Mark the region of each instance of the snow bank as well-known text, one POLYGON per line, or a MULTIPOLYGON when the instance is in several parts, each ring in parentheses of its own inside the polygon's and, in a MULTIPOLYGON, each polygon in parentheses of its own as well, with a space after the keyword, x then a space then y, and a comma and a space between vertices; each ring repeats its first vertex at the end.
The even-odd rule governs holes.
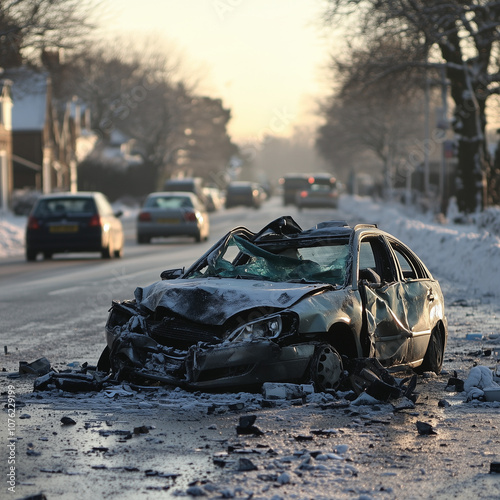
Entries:
MULTIPOLYGON (((479 295, 500 295, 500 237, 475 225, 461 225, 449 223, 441 224, 424 215, 411 212, 409 208, 398 204, 390 204, 375 202, 367 198, 345 196, 340 199, 340 209, 353 216, 351 222, 375 223, 382 229, 392 234, 405 243, 419 255, 436 278, 442 277, 452 281, 467 285, 471 291, 479 295)), ((491 228, 500 228, 500 210, 490 209, 487 216, 487 223, 483 220, 481 226, 491 228)))
POLYGON ((16 216, 8 214, 0 216, 0 257, 5 257, 13 255, 18 255, 24 253, 25 229, 27 217, 22 216, 16 216))

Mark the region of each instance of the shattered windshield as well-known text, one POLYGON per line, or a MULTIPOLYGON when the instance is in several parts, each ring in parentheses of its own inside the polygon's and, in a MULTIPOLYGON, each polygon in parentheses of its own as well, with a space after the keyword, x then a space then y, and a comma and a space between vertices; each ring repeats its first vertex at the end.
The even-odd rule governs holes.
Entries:
POLYGON ((326 245, 324 241, 302 246, 296 240, 293 247, 289 244, 285 246, 281 245, 271 249, 265 249, 237 235, 230 235, 225 244, 217 249, 209 255, 205 266, 189 277, 245 278, 281 282, 313 282, 326 283, 334 285, 343 285, 345 281, 349 259, 349 246, 346 240, 330 242, 326 245))

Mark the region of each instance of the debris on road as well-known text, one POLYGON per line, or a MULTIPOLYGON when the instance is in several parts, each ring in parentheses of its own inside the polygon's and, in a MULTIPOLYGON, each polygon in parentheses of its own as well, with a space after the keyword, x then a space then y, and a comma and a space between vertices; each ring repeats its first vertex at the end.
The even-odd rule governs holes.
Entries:
POLYGON ((495 388, 500 389, 500 385, 493 381, 493 371, 489 368, 485 366, 474 366, 470 371, 469 375, 464 384, 464 390, 467 395, 467 401, 478 400, 485 400, 485 389, 495 388))
POLYGON ((251 415, 247 416, 241 416, 239 420, 239 424, 236 428, 237 435, 254 435, 259 436, 264 434, 259 428, 253 425, 256 419, 256 415, 251 415))
POLYGON ((258 468, 250 459, 242 457, 244 458, 238 458, 237 469, 239 471, 249 471, 258 470, 258 468))
POLYGON ((434 429, 432 425, 428 423, 420 421, 417 421, 416 424, 418 432, 421 435, 436 435, 437 433, 434 429))
POLYGON ((449 379, 445 388, 445 390, 449 391, 462 392, 464 391, 464 381, 458 378, 458 374, 455 370, 454 373, 453 377, 449 378, 449 379))
POLYGON ((61 419, 62 426, 63 425, 76 425, 76 421, 70 417, 66 416, 63 416, 61 419))
POLYGON ((47 374, 51 370, 51 366, 49 360, 44 357, 36 360, 30 363, 23 361, 19 361, 19 374, 28 374, 39 375, 39 376, 47 374))

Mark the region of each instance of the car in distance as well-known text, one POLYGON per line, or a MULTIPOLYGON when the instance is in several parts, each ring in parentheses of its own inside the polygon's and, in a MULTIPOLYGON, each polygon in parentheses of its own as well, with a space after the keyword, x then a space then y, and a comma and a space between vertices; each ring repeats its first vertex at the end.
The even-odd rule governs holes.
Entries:
POLYGON ((49 259, 55 254, 65 252, 100 252, 103 258, 122 257, 124 238, 122 224, 119 218, 123 212, 115 212, 107 199, 102 193, 95 192, 60 193, 43 195, 38 198, 28 218, 26 230, 26 260, 35 261, 39 253, 43 253, 44 259, 49 259))
POLYGON ((315 176, 310 178, 307 187, 297 192, 296 197, 296 205, 299 210, 306 208, 338 208, 339 191, 337 187, 337 182, 335 178, 330 176, 315 176))
POLYGON ((227 186, 226 193, 225 208, 231 208, 237 206, 248 206, 256 209, 260 208, 265 197, 264 191, 258 183, 242 181, 234 181, 227 186))
POLYGON ((297 173, 291 173, 287 174, 278 181, 283 191, 283 205, 294 204, 296 203, 297 193, 307 188, 309 184, 308 180, 311 174, 297 173))
POLYGON ((271 222, 256 233, 242 226, 232 229, 188 269, 167 270, 161 273, 161 280, 148 286, 136 288, 133 300, 113 301, 106 327, 107 345, 98 363, 100 368, 141 380, 151 380, 193 389, 225 389, 260 385, 265 382, 313 382, 317 391, 335 389, 343 377, 344 365, 362 358, 373 360, 387 369, 409 367, 419 371, 441 371, 447 338, 447 325, 441 288, 419 257, 401 241, 373 225, 361 224, 350 226, 342 221, 326 221, 304 231, 289 215, 271 222))
POLYGON ((204 205, 195 194, 188 192, 156 192, 148 195, 137 217, 137 242, 141 244, 150 243, 152 238, 177 236, 192 236, 198 242, 207 240, 210 232, 209 218, 204 205))
POLYGON ((175 192, 189 192, 194 193, 205 206, 206 209, 208 201, 204 191, 203 183, 203 179, 200 177, 187 177, 185 178, 179 178, 167 179, 164 184, 164 191, 175 192))
POLYGON ((220 210, 224 205, 224 197, 222 193, 218 188, 210 187, 203 187, 203 193, 205 197, 205 205, 208 212, 214 212, 220 210))

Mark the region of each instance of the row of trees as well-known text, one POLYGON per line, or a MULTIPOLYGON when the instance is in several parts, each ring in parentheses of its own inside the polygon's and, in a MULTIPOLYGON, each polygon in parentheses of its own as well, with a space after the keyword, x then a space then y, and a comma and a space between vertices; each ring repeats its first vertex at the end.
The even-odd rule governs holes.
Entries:
POLYGON ((95 0, 14 0, 0 3, 0 66, 7 69, 27 64, 48 71, 52 78, 54 93, 63 113, 67 102, 75 99, 90 110, 91 123, 86 124, 99 139, 97 150, 79 167, 80 188, 101 190, 111 195, 117 183, 111 181, 118 178, 131 195, 143 194, 162 186, 164 179, 181 172, 187 175, 199 175, 208 179, 217 178, 237 149, 228 136, 226 128, 231 116, 220 100, 197 95, 196 84, 181 76, 180 63, 161 49, 161 40, 154 39, 130 42, 123 39, 98 41, 92 19, 103 7, 95 0), (106 161, 100 151, 108 144, 113 133, 118 130, 130 140, 133 155, 142 159, 141 164, 124 171, 122 166, 106 161), (64 48, 64 59, 58 56, 64 48), (94 40, 90 43, 90 33, 94 40))
POLYGON ((417 102, 429 81, 442 81, 444 72, 454 106, 452 125, 458 145, 457 185, 456 189, 459 208, 466 213, 477 211, 488 205, 500 202, 500 167, 490 156, 486 142, 487 103, 500 92, 500 3, 496 0, 436 0, 432 2, 409 0, 329 0, 323 19, 329 27, 348 20, 351 34, 343 57, 334 57, 334 66, 339 76, 339 85, 334 90, 332 100, 322 109, 326 120, 325 126, 319 131, 318 146, 323 155, 330 158, 335 154, 335 142, 342 146, 360 140, 385 163, 394 156, 394 147, 402 148, 397 136, 418 123, 413 106, 406 103, 417 102), (355 120, 359 126, 357 137, 344 137, 340 124, 355 120))

